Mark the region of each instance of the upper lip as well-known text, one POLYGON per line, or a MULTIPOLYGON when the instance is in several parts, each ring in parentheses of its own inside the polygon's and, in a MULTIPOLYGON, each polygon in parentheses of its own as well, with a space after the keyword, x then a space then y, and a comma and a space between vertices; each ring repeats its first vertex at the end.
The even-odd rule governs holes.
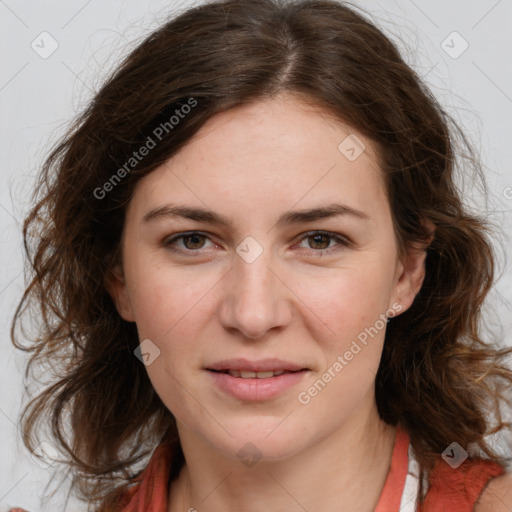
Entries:
POLYGON ((282 359, 270 358, 251 361, 243 358, 226 359, 210 365, 206 369, 211 370, 224 371, 231 370, 248 371, 259 372, 275 370, 292 371, 307 370, 307 368, 301 365, 283 360, 282 359))

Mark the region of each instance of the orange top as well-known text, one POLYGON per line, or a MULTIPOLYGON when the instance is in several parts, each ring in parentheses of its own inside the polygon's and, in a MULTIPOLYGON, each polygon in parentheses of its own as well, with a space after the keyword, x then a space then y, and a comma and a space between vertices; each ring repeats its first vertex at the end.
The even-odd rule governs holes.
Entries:
MULTIPOLYGON (((452 469, 440 456, 429 476, 429 488, 421 512, 471 512, 478 498, 490 479, 504 473, 504 468, 496 463, 479 459, 467 460, 456 469, 452 469)), ((168 484, 170 470, 169 457, 170 449, 165 440, 157 447, 145 472, 137 478, 142 482, 126 491, 120 508, 121 512, 167 512, 168 484)), ((398 425, 389 471, 377 505, 374 512, 399 512, 409 465, 409 437, 406 431, 398 425)))
POLYGON ((429 488, 421 512, 443 512, 447 511, 460 512, 472 512, 477 501, 491 479, 504 474, 505 470, 502 466, 494 462, 477 458, 472 460, 466 459, 457 469, 453 469, 441 459, 437 463, 431 471, 429 477, 429 488))
MULTIPOLYGON (((168 483, 170 468, 168 455, 171 451, 167 442, 163 441, 156 449, 145 472, 136 479, 141 482, 126 490, 119 507, 120 512, 166 512, 168 505, 168 483)), ((388 512, 399 511, 400 503, 408 468, 408 454, 409 438, 406 431, 398 427, 395 440, 390 469, 377 506, 374 512, 388 512)))
POLYGON ((407 432, 398 425, 395 440, 390 467, 385 483, 378 502, 374 512, 388 512, 400 510, 400 504, 404 488, 408 470, 408 463, 409 459, 408 455, 409 439, 407 432))
MULTIPOLYGON (((440 456, 429 476, 429 488, 421 512, 471 512, 482 491, 491 479, 504 473, 504 468, 495 462, 478 459, 467 459, 456 469, 452 469, 440 456)), ((167 512, 168 504, 168 490, 172 451, 167 436, 156 448, 145 470, 133 481, 134 485, 124 491, 121 496, 117 510, 121 512, 167 512)), ((398 425, 390 467, 382 492, 374 512, 398 512, 408 471, 409 459, 408 453, 409 445, 409 435, 398 425)), ((26 512, 21 509, 11 509, 10 512, 26 512)))

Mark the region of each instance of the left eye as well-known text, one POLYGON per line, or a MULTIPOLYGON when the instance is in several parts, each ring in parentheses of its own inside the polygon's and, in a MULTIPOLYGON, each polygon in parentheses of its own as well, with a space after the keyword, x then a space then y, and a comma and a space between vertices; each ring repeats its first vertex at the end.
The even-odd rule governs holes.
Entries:
POLYGON ((314 231, 305 234, 301 239, 301 244, 306 241, 307 245, 306 249, 311 249, 313 250, 312 254, 317 255, 329 254, 339 250, 349 245, 349 241, 343 237, 330 232, 314 231), (330 245, 332 241, 336 243, 334 245, 330 245))
MULTIPOLYGON (((301 249, 310 249, 316 254, 327 254, 339 250, 339 246, 344 247, 349 245, 348 240, 340 236, 333 233, 320 231, 315 231, 304 234, 300 240, 301 249), (301 246, 305 241, 309 247, 301 246), (334 241, 334 245, 330 244, 334 241)), ((189 232, 180 234, 163 242, 163 245, 170 250, 178 252, 197 252, 201 249, 208 248, 204 246, 207 240, 214 244, 207 235, 200 232, 189 232)))

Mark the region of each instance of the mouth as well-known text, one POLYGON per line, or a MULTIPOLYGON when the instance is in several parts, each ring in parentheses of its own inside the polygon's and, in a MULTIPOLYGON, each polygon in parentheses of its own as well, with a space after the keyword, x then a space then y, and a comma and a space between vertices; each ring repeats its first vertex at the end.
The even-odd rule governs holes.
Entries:
POLYGON ((285 370, 281 369, 277 370, 260 371, 244 370, 233 369, 221 370, 207 369, 210 371, 217 373, 229 374, 232 377, 244 379, 266 379, 279 376, 283 374, 292 373, 298 373, 308 370, 304 368, 299 370, 285 370))
POLYGON ((227 374, 234 378, 247 379, 268 379, 291 373, 297 373, 307 371, 310 369, 300 364, 273 357, 270 357, 254 360, 239 357, 220 361, 207 365, 205 369, 212 372, 222 374, 227 374))
POLYGON ((305 379, 310 369, 297 364, 288 362, 274 358, 256 361, 238 358, 219 362, 204 368, 211 377, 214 388, 231 397, 246 402, 260 402, 276 399, 292 389, 305 379))

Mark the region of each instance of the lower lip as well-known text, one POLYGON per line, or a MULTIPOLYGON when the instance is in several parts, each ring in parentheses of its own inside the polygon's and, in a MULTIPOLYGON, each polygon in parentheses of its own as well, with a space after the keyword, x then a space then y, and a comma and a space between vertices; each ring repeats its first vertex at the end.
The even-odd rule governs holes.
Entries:
POLYGON ((284 373, 278 376, 263 379, 253 378, 244 379, 240 377, 234 377, 226 373, 215 372, 208 369, 208 371, 216 385, 224 392, 236 398, 247 401, 256 401, 269 400, 276 397, 280 394, 289 389, 301 381, 308 370, 303 370, 295 372, 284 373))

